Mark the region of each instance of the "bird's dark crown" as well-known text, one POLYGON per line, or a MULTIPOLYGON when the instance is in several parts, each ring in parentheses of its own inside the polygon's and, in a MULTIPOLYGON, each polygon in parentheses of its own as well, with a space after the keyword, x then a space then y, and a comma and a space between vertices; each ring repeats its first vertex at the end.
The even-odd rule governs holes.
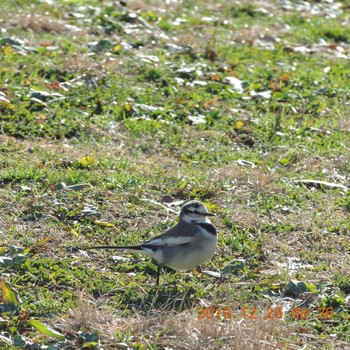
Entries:
POLYGON ((200 217, 213 216, 213 214, 208 212, 207 207, 206 209, 205 205, 198 201, 193 200, 187 203, 181 208, 180 217, 188 216, 191 217, 196 218, 200 217))

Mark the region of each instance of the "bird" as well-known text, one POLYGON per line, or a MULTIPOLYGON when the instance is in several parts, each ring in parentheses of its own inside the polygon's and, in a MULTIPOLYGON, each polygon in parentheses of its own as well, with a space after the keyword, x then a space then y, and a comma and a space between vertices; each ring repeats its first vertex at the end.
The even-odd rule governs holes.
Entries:
POLYGON ((212 258, 216 249, 218 240, 217 235, 217 231, 209 218, 216 215, 209 212, 204 204, 196 200, 192 200, 184 204, 181 209, 179 216, 179 220, 177 224, 163 233, 139 245, 125 246, 113 246, 109 245, 103 246, 93 246, 85 247, 84 250, 100 249, 123 250, 131 250, 140 252, 154 259, 157 265, 157 277, 156 284, 159 285, 159 277, 164 266, 179 271, 188 271, 197 267, 212 258))

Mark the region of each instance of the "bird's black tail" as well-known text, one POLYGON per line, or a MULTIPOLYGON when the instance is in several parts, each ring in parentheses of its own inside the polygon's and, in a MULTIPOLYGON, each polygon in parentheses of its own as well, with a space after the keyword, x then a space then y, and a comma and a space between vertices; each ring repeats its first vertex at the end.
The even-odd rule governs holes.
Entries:
POLYGON ((79 249, 84 250, 101 249, 120 250, 118 249, 138 250, 144 250, 140 247, 142 246, 92 246, 90 247, 84 247, 79 249))

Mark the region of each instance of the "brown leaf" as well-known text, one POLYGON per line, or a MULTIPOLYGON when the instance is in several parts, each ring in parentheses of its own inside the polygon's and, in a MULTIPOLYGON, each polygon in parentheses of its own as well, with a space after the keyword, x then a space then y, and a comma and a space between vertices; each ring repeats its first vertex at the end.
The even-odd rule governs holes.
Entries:
POLYGON ((55 81, 57 82, 50 83, 46 83, 45 85, 48 89, 55 90, 62 90, 62 88, 59 82, 55 81))
POLYGON ((337 44, 330 44, 326 46, 326 47, 330 49, 337 50, 337 49, 339 45, 337 44))
POLYGON ((279 85, 277 82, 271 82, 269 85, 270 90, 275 91, 280 91, 281 89, 280 83, 279 85))
POLYGON ((215 60, 217 57, 218 56, 216 52, 213 50, 209 48, 206 48, 205 50, 204 57, 209 59, 211 60, 215 60))
POLYGON ((217 104, 220 99, 220 97, 218 96, 216 96, 210 100, 205 102, 204 104, 204 108, 207 109, 211 108, 212 107, 217 104))
POLYGON ((210 80, 215 81, 221 81, 221 77, 217 74, 212 74, 209 76, 210 80))
POLYGON ((290 73, 284 73, 286 74, 282 74, 280 77, 280 80, 283 81, 289 81, 289 79, 291 75, 290 73))
POLYGON ((38 44, 42 47, 48 47, 52 46, 52 43, 48 41, 43 41, 38 44))
POLYGON ((37 123, 41 125, 45 124, 46 118, 46 116, 45 115, 40 113, 40 114, 37 115, 37 123))
POLYGON ((27 311, 21 310, 19 316, 19 320, 22 321, 27 321, 29 318, 29 312, 27 311))

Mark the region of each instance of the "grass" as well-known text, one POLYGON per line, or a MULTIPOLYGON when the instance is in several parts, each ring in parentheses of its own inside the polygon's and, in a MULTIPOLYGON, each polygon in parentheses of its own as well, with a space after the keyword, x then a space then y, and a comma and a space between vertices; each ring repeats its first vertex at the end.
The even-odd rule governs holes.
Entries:
POLYGON ((0 192, 2 296, 1 313, 1 348, 56 349, 132 348, 137 349, 272 349, 345 349, 349 341, 350 246, 349 235, 349 143, 348 33, 349 3, 308 2, 288 5, 272 1, 264 3, 227 1, 223 3, 190 1, 166 5, 156 0, 147 2, 129 1, 126 6, 90 0, 83 2, 61 0, 50 4, 44 1, 25 2, 11 1, 2 4, 0 51, 0 192), (75 248, 98 244, 136 244, 162 232, 177 222, 177 211, 183 202, 194 198, 202 201, 217 214, 214 222, 219 230, 219 245, 215 256, 202 268, 213 273, 234 269, 232 274, 217 278, 205 274, 164 272, 160 289, 155 286, 155 266, 148 258, 129 252, 86 252, 75 248))

